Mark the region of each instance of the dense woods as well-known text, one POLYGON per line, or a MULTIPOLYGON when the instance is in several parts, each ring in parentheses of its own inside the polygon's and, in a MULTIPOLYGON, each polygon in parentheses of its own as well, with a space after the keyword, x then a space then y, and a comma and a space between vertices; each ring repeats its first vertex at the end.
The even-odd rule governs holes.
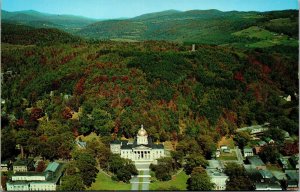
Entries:
MULTIPOLYGON (((291 44, 269 46, 265 48, 242 47, 231 44, 224 46, 197 44, 196 51, 191 51, 190 43, 155 41, 132 42, 98 41, 85 40, 55 29, 39 29, 11 24, 4 24, 2 34, 2 106, 1 121, 2 127, 1 142, 1 151, 2 159, 14 159, 20 152, 25 156, 40 156, 49 160, 60 159, 73 161, 67 166, 62 189, 81 190, 91 186, 98 172, 98 164, 101 169, 114 174, 113 179, 126 182, 131 178, 127 175, 138 175, 132 162, 111 154, 109 148, 109 142, 120 137, 130 139, 134 137, 140 125, 144 125, 153 141, 171 141, 175 150, 171 152, 171 157, 160 159, 157 166, 152 165, 151 169, 159 180, 168 180, 180 167, 189 175, 188 186, 190 190, 208 190, 213 187, 203 169, 216 150, 216 144, 222 136, 234 136, 235 141, 241 149, 249 140, 249 134, 245 133, 234 134, 237 128, 255 124, 270 123, 272 129, 267 133, 269 137, 280 141, 276 147, 270 146, 263 148, 259 155, 266 161, 273 162, 279 151, 289 155, 297 153, 296 143, 284 143, 278 128, 287 131, 291 136, 298 135, 298 50, 291 44), (75 138, 81 135, 86 136, 96 132, 98 139, 87 143, 86 151, 75 150, 75 138), (291 96, 291 102, 284 99, 291 96)), ((229 190, 248 190, 251 183, 244 177, 242 169, 241 173, 229 173, 232 186, 244 182, 245 186, 229 190)), ((282 27, 271 23, 264 28, 293 37, 297 30, 284 31, 282 27)), ((266 18, 271 19, 280 17, 268 13, 266 18)), ((295 21, 294 14, 286 16, 295 21)), ((235 40, 243 37, 231 36, 235 40)))

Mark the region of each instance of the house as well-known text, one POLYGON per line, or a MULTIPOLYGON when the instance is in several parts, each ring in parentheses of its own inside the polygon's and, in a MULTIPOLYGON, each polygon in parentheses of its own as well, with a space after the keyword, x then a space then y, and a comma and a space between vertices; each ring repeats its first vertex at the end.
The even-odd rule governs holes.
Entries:
POLYGON ((245 164, 243 165, 246 171, 248 176, 251 180, 251 181, 256 182, 261 182, 262 178, 263 180, 261 173, 260 175, 259 170, 256 169, 256 166, 249 164, 245 164))
POLYGON ((85 149, 87 144, 86 142, 82 141, 76 140, 76 144, 77 144, 79 148, 85 149))
POLYGON ((16 172, 25 172, 29 171, 33 169, 34 165, 33 159, 19 159, 13 163, 13 171, 16 172))
POLYGON ((239 132, 244 131, 249 131, 251 135, 260 135, 262 134, 269 129, 268 127, 269 123, 266 123, 262 125, 255 125, 247 127, 240 128, 235 131, 239 132))
POLYGON ((297 170, 285 170, 285 172, 287 179, 287 190, 293 190, 298 191, 299 189, 299 172, 298 174, 297 170))
POLYGON ((208 160, 209 165, 208 166, 206 169, 206 171, 208 175, 211 179, 211 182, 214 183, 214 190, 225 190, 226 188, 226 182, 228 181, 229 177, 225 174, 223 173, 224 167, 223 163, 221 161, 217 160, 208 160))
POLYGON ((6 172, 10 169, 11 163, 10 161, 2 161, 1 164, 1 172, 6 172))
POLYGON ((63 164, 62 164, 55 162, 51 162, 47 167, 44 172, 40 173, 41 172, 16 172, 6 184, 7 188, 7 191, 55 191, 57 187, 57 186, 60 182, 60 179, 62 175, 63 171, 63 164))
POLYGON ((272 173, 268 170, 264 169, 265 170, 259 170, 259 175, 260 173, 262 180, 261 178, 261 182, 264 182, 269 181, 274 179, 274 177, 272 173))
POLYGON ((247 161, 254 167, 258 170, 265 169, 266 169, 266 166, 259 156, 255 155, 256 156, 247 156, 247 161))
POLYGON ((224 149, 223 152, 226 153, 230 153, 230 149, 224 149))
POLYGON ((274 182, 270 183, 256 183, 255 186, 255 190, 265 190, 263 191, 270 190, 274 191, 278 190, 282 190, 281 185, 277 182, 274 182))
POLYGON ((258 144, 261 148, 262 147, 268 144, 264 141, 259 141, 258 144))
POLYGON ((221 150, 217 149, 215 155, 216 157, 220 157, 220 151, 221 150))
POLYGON ((251 156, 255 155, 253 153, 253 152, 252 148, 248 147, 244 147, 243 151, 244 153, 244 157, 251 156))
POLYGON ((267 136, 264 140, 269 144, 274 144, 276 142, 274 140, 268 137, 267 136))
POLYGON ((260 142, 259 140, 257 144, 254 148, 255 154, 258 154, 261 150, 262 147, 268 144, 264 141, 262 140, 260 140, 260 142))
POLYGON ((220 148, 222 151, 226 149, 228 149, 230 148, 226 145, 221 145, 220 148))
POLYGON ((280 157, 278 160, 278 162, 282 167, 284 169, 288 169, 289 167, 288 157, 280 157))

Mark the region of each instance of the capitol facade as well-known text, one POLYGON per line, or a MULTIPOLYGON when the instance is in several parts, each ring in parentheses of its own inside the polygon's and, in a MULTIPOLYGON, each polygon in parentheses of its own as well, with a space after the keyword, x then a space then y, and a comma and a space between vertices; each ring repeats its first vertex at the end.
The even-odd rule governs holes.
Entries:
POLYGON ((130 159, 135 162, 150 161, 155 163, 155 160, 159 158, 164 157, 165 155, 164 145, 162 144, 157 144, 153 143, 151 138, 148 135, 146 131, 143 127, 143 125, 142 125, 134 141, 135 142, 129 142, 126 140, 115 140, 110 143, 111 152, 115 154, 120 154, 121 157, 124 158, 130 159))

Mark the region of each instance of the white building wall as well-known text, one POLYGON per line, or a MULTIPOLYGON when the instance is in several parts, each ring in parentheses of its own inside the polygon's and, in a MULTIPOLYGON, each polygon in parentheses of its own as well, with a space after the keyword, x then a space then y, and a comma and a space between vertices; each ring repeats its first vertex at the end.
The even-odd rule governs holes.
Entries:
POLYGON ((211 182, 215 184, 215 190, 225 190, 226 188, 226 182, 228 178, 228 176, 210 176, 211 178, 211 182))
POLYGON ((120 154, 121 152, 121 145, 119 144, 112 144, 110 145, 111 151, 112 153, 116 154, 120 154))
POLYGON ((12 181, 44 181, 46 180, 45 176, 35 176, 37 175, 33 176, 19 176, 13 175, 12 177, 12 181))

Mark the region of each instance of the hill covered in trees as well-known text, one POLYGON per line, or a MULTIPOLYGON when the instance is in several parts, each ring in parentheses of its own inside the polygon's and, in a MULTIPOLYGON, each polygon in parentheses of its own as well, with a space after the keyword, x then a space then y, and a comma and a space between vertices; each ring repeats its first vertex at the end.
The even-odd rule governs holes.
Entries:
POLYGON ((22 45, 43 44, 51 44, 76 42, 80 42, 81 38, 77 37, 65 32, 58 29, 50 28, 34 28, 29 26, 14 24, 6 23, 2 23, 2 35, 1 39, 2 43, 18 44, 22 45))
MULTIPOLYGON (((150 40, 166 40, 180 42, 194 42, 208 44, 249 43, 253 43, 261 40, 261 37, 252 37, 248 35, 245 35, 241 37, 233 34, 233 33, 252 27, 258 27, 275 35, 296 38, 298 37, 298 12, 295 10, 264 12, 240 12, 234 11, 228 12, 224 12, 217 10, 194 10, 183 12, 172 10, 167 11, 142 15, 134 18, 123 20, 110 20, 97 22, 87 26, 80 30, 77 34, 86 37, 98 39, 150 40)), ((288 39, 286 43, 292 43, 296 40, 288 39)), ((271 35, 269 39, 274 40, 271 35)), ((279 44, 283 42, 276 42, 279 44)))
POLYGON ((43 13, 37 11, 31 10, 24 11, 10 12, 3 10, 1 12, 1 20, 2 22, 26 25, 38 28, 57 28, 65 30, 69 32, 71 32, 79 29, 85 26, 93 23, 100 20, 87 18, 79 16, 67 15, 62 15, 43 13))
MULTIPOLYGON (((171 178, 171 174, 181 167, 193 178, 188 180, 190 186, 195 178, 201 178, 204 169, 197 170, 192 169, 195 165, 205 167, 216 150, 216 143, 224 136, 232 136, 239 141, 249 137, 248 133, 240 135, 234 132, 238 127, 269 122, 271 126, 269 137, 277 137, 280 133, 278 128, 285 130, 293 137, 298 137, 299 116, 298 83, 298 41, 296 36, 298 15, 293 11, 259 13, 253 12, 223 12, 216 10, 180 12, 172 10, 166 12, 143 15, 132 19, 119 21, 107 21, 93 24, 89 29, 94 31, 85 35, 87 28, 77 33, 83 35, 108 39, 123 38, 126 31, 135 29, 131 39, 139 42, 126 42, 106 40, 88 40, 54 28, 40 28, 13 23, 2 22, 2 38, 1 53, 2 69, 1 152, 2 159, 12 159, 20 153, 14 146, 19 146, 26 156, 41 156, 47 160, 64 159, 71 160, 66 167, 62 189, 83 189, 92 185, 98 172, 97 167, 115 174, 114 179, 128 182, 130 174, 138 174, 132 164, 110 153, 109 142, 117 138, 133 139, 141 124, 145 126, 150 137, 156 142, 170 141, 176 150, 171 152, 171 157, 161 159, 158 166, 151 166, 159 180, 167 180, 171 178), (86 150, 82 151, 77 149, 74 140, 80 135, 97 138, 87 142, 86 150), (140 41, 145 39, 164 39, 172 41, 140 41), (196 51, 191 51, 191 43, 196 43, 196 51), (286 96, 291 96, 291 101, 284 100, 286 96), (168 34, 163 30, 174 30, 168 34), (187 164, 182 164, 184 158, 187 164), (76 182, 79 186, 72 186, 76 182)), ((278 150, 282 151, 288 144, 278 142, 278 150)))

